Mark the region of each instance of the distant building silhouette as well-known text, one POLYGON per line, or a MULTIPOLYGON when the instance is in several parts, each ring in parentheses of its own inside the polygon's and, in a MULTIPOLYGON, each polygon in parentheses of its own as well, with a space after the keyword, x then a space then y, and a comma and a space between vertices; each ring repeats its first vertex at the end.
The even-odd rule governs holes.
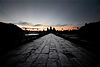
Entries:
POLYGON ((48 31, 49 31, 48 27, 47 30, 48 31))
POLYGON ((53 27, 53 31, 56 31, 55 27, 54 29, 53 27))
POLYGON ((52 31, 52 27, 50 25, 50 31, 52 31))
POLYGON ((47 27, 47 32, 52 32, 52 33, 56 31, 56 29, 51 27, 50 25, 50 29, 48 28, 47 27))

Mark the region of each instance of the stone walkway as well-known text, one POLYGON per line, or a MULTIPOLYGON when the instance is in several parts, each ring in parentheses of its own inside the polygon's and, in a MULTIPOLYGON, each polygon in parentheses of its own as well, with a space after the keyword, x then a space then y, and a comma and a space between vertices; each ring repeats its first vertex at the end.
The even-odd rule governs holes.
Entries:
POLYGON ((34 40, 33 41, 33 42, 28 43, 20 47, 19 47, 16 49, 7 53, 6 55, 2 57, 2 61, 3 59, 2 64, 3 66, 1 67, 96 67, 96 64, 95 64, 97 60, 96 59, 91 53, 82 48, 77 46, 73 43, 72 43, 69 41, 57 36, 53 34, 49 34, 47 35, 46 35, 38 39, 34 40))

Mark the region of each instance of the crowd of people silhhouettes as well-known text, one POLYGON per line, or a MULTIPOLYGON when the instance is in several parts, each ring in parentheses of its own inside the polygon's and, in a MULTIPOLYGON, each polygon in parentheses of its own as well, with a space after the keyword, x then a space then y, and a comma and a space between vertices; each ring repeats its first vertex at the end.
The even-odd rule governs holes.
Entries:
MULTIPOLYGON (((100 27, 100 21, 96 22, 88 23, 87 25, 87 23, 83 26, 78 29, 79 30, 75 30, 67 31, 69 30, 62 31, 58 31, 54 28, 50 27, 51 28, 47 28, 47 31, 40 31, 40 33, 44 32, 45 33, 56 33, 60 34, 65 33, 65 34, 69 33, 73 33, 77 34, 77 36, 82 38, 88 41, 95 42, 99 42, 100 30, 99 31, 100 27)), ((20 28, 16 25, 9 23, 9 24, 1 22, 0 23, 0 48, 5 47, 6 46, 7 48, 7 46, 12 47, 11 45, 22 39, 25 34, 25 31, 20 28)))

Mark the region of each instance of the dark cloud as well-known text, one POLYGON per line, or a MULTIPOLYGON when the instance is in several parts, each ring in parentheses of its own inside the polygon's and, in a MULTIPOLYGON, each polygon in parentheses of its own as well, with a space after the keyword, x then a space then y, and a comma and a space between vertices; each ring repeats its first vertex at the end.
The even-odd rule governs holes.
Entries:
POLYGON ((100 10, 97 10, 96 13, 100 13, 100 10))
POLYGON ((67 24, 59 24, 55 25, 60 27, 63 26, 67 26, 67 24))
POLYGON ((78 28, 75 26, 73 27, 71 28, 78 28))
POLYGON ((19 23, 14 23, 18 25, 23 25, 34 26, 44 26, 41 24, 36 24, 34 25, 28 22, 17 22, 19 23))
POLYGON ((27 1, 25 2, 30 1, 99 1, 97 0, 0 0, 1 1, 27 1))
POLYGON ((30 23, 26 22, 19 22, 14 24, 25 25, 30 25, 30 23))
POLYGON ((32 28, 22 27, 23 29, 27 28, 25 29, 41 29, 39 28, 32 28))
POLYGON ((33 25, 36 26, 42 26, 42 24, 35 24, 37 25, 33 25))

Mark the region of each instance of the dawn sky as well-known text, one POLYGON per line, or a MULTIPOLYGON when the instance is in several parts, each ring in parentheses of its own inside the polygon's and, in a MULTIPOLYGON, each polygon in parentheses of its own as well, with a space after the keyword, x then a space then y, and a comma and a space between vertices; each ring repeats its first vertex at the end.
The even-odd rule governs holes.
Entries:
POLYGON ((2 21, 8 23, 12 23, 17 25, 21 27, 40 28, 38 29, 42 30, 45 29, 47 27, 52 26, 57 28, 55 29, 59 29, 59 30, 63 28, 66 30, 66 29, 70 29, 75 28, 79 26, 84 25, 86 23, 88 23, 96 21, 100 21, 100 1, 98 0, 0 0, 0 21, 2 21))

